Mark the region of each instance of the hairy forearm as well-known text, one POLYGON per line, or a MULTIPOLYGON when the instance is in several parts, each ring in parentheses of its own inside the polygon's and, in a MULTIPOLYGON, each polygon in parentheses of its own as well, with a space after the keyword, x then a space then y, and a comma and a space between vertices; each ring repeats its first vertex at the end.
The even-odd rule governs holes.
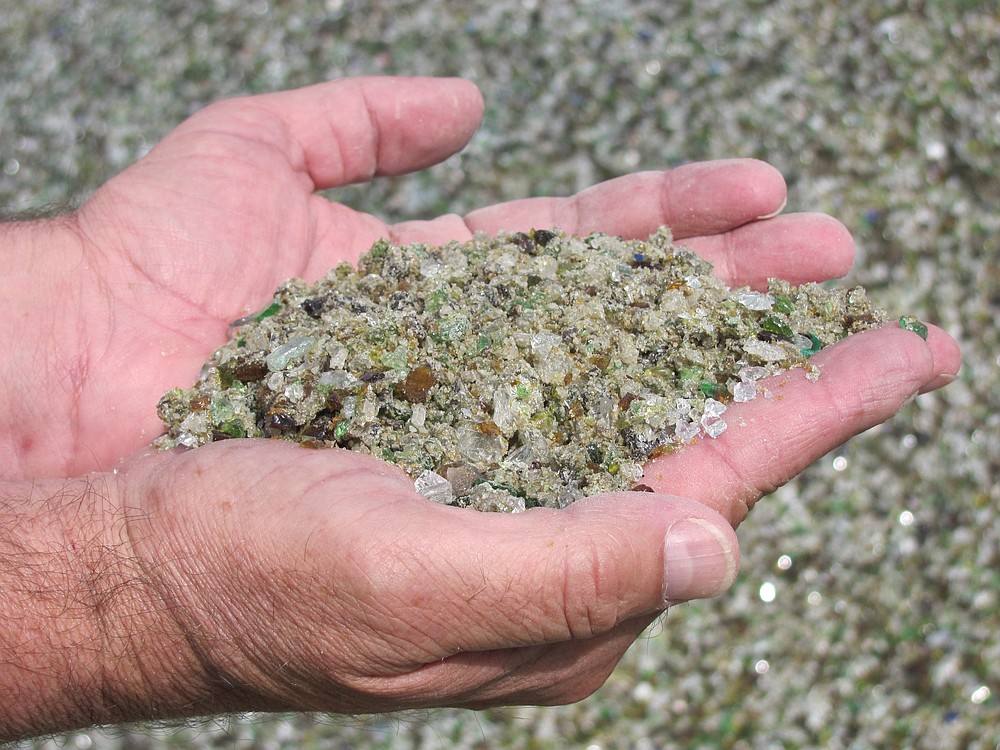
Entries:
POLYGON ((186 652, 183 636, 174 626, 132 551, 128 540, 126 511, 113 503, 112 475, 94 475, 79 479, 0 483, 0 741, 90 725, 177 715, 187 698, 171 688, 186 665, 176 663, 186 652))
POLYGON ((0 485, 0 664, 0 736, 7 739, 65 727, 98 721, 103 690, 105 639, 100 626, 101 615, 127 594, 127 576, 119 572, 119 554, 102 529, 101 489, 97 479, 70 481, 38 481, 0 485))

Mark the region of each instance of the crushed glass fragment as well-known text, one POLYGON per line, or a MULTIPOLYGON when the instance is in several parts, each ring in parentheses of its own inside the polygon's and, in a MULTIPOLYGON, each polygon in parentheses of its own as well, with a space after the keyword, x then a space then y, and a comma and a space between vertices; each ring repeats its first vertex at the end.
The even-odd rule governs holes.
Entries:
POLYGON ((425 470, 414 480, 414 487, 416 491, 425 497, 436 502, 446 504, 451 504, 454 500, 454 494, 451 483, 448 479, 430 470, 425 470))
POLYGON ((778 362, 789 358, 789 352, 780 346, 757 340, 749 340, 744 343, 743 348, 744 352, 763 362, 778 362))
POLYGON ((704 414, 701 420, 701 425, 704 430, 706 435, 711 438, 718 438, 727 428, 727 423, 719 416, 716 415, 704 414))
POLYGON ((805 335, 806 340, 800 349, 800 353, 805 356, 811 356, 819 351, 823 348, 823 343, 818 337, 811 333, 805 335))
POLYGON ((751 310, 760 311, 769 310, 775 305, 775 298, 769 294, 753 291, 734 293, 733 298, 740 304, 751 310))
POLYGON ((901 316, 899 319, 899 324, 902 329, 915 333, 925 340, 927 339, 928 333, 928 329, 926 325, 914 317, 908 316, 901 316))
POLYGON ((779 312, 785 314, 793 314, 794 308, 789 297, 784 295, 776 295, 774 298, 774 308, 779 312))
POLYGON ((775 334, 781 337, 791 339, 794 335, 790 326, 780 318, 776 316, 766 316, 761 323, 761 329, 766 332, 775 334))
POLYGON ((255 316, 253 321, 258 322, 264 319, 272 316, 281 310, 281 304, 278 302, 274 302, 255 316))
POLYGON ((524 499, 513 495, 502 489, 494 487, 488 483, 484 482, 473 486, 468 493, 468 505, 474 509, 486 512, 503 512, 514 513, 523 511, 527 508, 524 499))
POLYGON ((683 443, 689 442, 700 434, 701 428, 699 424, 686 420, 678 422, 675 427, 675 434, 679 439, 683 443))
POLYGON ((767 376, 769 372, 767 368, 759 366, 748 366, 740 369, 738 373, 739 379, 744 382, 753 382, 761 379, 767 376))
POLYGON ((725 412, 728 407, 723 403, 714 399, 709 398, 705 403, 703 412, 705 415, 718 416, 725 412))
MULTIPOLYGON (((343 263, 314 285, 293 279, 279 287, 269 307, 237 322, 240 336, 217 350, 192 388, 169 390, 158 409, 168 431, 155 442, 161 448, 200 446, 223 438, 258 437, 296 441, 307 447, 340 446, 397 463, 413 478, 415 490, 436 501, 488 511, 515 512, 537 505, 559 508, 590 494, 634 488, 647 461, 670 454, 700 437, 718 438, 729 426, 723 417, 728 405, 775 397, 760 381, 790 367, 804 368, 808 380, 820 376, 806 357, 852 333, 886 324, 886 314, 872 306, 862 288, 834 289, 770 280, 766 290, 730 289, 712 275, 710 265, 674 242, 665 228, 643 242, 600 235, 574 237, 550 228, 435 246, 376 243, 355 268, 343 263)), ((920 322, 904 316, 899 325, 920 333, 920 322)))
POLYGON ((296 336, 276 348, 264 358, 268 369, 273 372, 285 369, 292 360, 302 357, 313 347, 315 340, 312 336, 296 336))

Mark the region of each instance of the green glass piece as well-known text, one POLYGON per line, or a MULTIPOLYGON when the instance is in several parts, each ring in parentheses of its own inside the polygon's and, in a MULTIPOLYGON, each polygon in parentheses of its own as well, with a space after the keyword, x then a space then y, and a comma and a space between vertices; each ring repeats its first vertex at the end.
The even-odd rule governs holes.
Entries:
POLYGON ((762 330, 788 338, 793 337, 793 332, 789 326, 779 319, 773 316, 767 316, 761 323, 762 330))
POLYGON ((212 419, 219 423, 231 423, 235 415, 235 410, 231 401, 227 397, 219 395, 213 398, 210 404, 210 412, 212 419))
POLYGON ((544 302, 546 298, 544 293, 536 292, 535 293, 527 294, 514 300, 514 303, 520 307, 527 310, 535 310, 540 304, 544 302))
POLYGON ((425 302, 425 309, 432 313, 437 311, 450 302, 450 296, 447 287, 439 287, 431 292, 425 302))
POLYGON ((369 261, 381 258, 388 254, 391 244, 386 239, 380 239, 374 244, 368 252, 368 259, 369 261))
POLYGON ((278 312, 279 312, 282 306, 279 302, 274 302, 254 317, 254 321, 257 322, 273 316, 278 312))
POLYGON ((379 359, 381 364, 393 370, 405 372, 408 368, 408 361, 409 349, 403 342, 393 350, 382 355, 379 359))
POLYGON ((791 314, 794 310, 792 303, 789 297, 782 295, 775 295, 774 309, 784 314, 791 314))
POLYGON ((914 317, 908 316, 901 316, 899 319, 899 324, 902 329, 915 333, 925 340, 927 339, 928 333, 928 329, 926 325, 914 317))
POLYGON ((714 398, 719 392, 720 388, 717 384, 707 380, 702 380, 700 383, 700 390, 703 395, 710 398, 714 398))
POLYGON ((819 351, 823 348, 823 344, 818 337, 811 333, 803 334, 810 339, 812 345, 808 348, 801 349, 800 353, 805 356, 811 356, 819 351))
POLYGON ((440 318, 437 322, 437 330, 430 334, 432 339, 436 342, 447 342, 459 340, 467 334, 471 326, 469 319, 465 315, 457 314, 440 318))
POLYGON ((246 430, 243 424, 239 421, 233 420, 221 424, 218 429, 222 433, 232 438, 246 438, 246 430))
POLYGON ((350 422, 346 420, 337 424, 334 430, 334 437, 338 440, 344 437, 348 431, 350 422))

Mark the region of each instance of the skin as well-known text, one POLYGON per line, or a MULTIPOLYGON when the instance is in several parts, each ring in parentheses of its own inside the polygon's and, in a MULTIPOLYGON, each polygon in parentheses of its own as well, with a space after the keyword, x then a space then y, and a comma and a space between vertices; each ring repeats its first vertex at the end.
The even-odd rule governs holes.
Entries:
POLYGON ((188 452, 153 453, 146 446, 161 430, 154 407, 165 389, 192 382, 201 364, 225 338, 227 323, 265 305, 277 283, 294 275, 312 281, 341 260, 353 261, 381 235, 403 242, 465 240, 474 232, 550 227, 644 237, 663 224, 714 264, 725 281, 762 287, 769 275, 797 282, 842 276, 853 260, 853 242, 842 224, 818 214, 777 215, 785 203, 785 182, 771 166, 750 159, 705 163, 621 177, 568 198, 535 198, 393 227, 315 194, 320 189, 421 169, 462 149, 478 125, 484 104, 474 85, 456 79, 348 79, 283 93, 219 102, 191 118, 68 217, 0 227, 5 262, 0 287, 8 323, 0 332, 0 650, 0 740, 88 725, 244 710, 384 711, 406 707, 568 703, 599 687, 634 638, 671 603, 723 592, 736 576, 739 552, 733 531, 754 502, 852 435, 886 419, 915 394, 945 385, 959 368, 955 342, 934 327, 927 340, 898 329, 863 333, 815 355, 823 376, 814 384, 797 373, 779 375, 769 385, 781 398, 732 405, 726 416, 749 424, 650 465, 645 481, 657 491, 588 498, 563 511, 538 509, 514 516, 484 514, 427 503, 398 469, 364 455, 265 441, 227 441, 188 452))

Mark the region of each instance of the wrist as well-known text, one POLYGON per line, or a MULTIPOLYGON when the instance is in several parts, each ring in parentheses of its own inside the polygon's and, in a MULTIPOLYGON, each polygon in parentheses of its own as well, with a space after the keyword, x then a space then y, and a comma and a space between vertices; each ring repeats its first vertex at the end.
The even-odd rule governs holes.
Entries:
POLYGON ((97 474, 70 480, 43 480, 30 483, 0 483, 0 663, 0 741, 93 725, 206 713, 222 708, 211 703, 213 694, 185 637, 134 552, 129 535, 129 510, 117 503, 116 475, 97 474))

